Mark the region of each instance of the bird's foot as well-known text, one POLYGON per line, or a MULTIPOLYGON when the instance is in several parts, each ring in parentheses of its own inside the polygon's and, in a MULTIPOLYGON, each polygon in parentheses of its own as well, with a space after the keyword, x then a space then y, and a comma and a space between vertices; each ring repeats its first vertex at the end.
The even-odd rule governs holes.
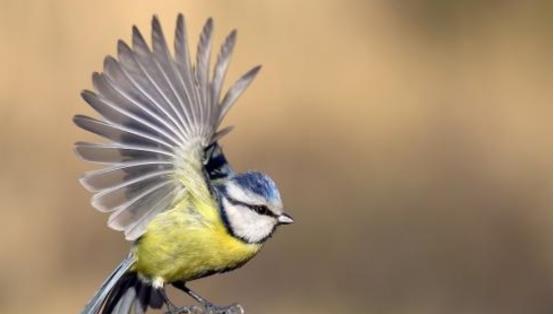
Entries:
POLYGON ((177 306, 172 307, 168 307, 167 313, 166 311, 165 314, 204 314, 205 312, 202 308, 196 305, 191 305, 193 306, 175 307, 177 306))
MULTIPOLYGON (((235 303, 227 306, 218 306, 213 304, 207 300, 185 286, 184 282, 174 282, 173 285, 177 288, 185 292, 197 302, 202 305, 203 311, 199 314, 244 314, 245 312, 243 308, 240 304, 235 303)), ((197 312, 191 312, 196 313, 197 312)))
POLYGON ((217 306, 211 303, 207 303, 203 305, 205 311, 204 314, 243 314, 245 313, 243 307, 239 304, 235 303, 227 306, 217 306))
POLYGON ((238 304, 233 304, 226 306, 219 306, 212 304, 205 304, 201 307, 196 305, 180 307, 172 307, 168 308, 168 311, 164 314, 244 314, 244 310, 242 306, 238 304))

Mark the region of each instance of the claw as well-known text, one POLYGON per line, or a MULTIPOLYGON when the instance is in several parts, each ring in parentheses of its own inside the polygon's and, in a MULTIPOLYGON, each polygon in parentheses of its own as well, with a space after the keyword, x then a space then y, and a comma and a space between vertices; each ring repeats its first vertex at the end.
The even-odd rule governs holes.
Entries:
POLYGON ((243 308, 240 304, 235 303, 227 306, 218 306, 213 304, 193 291, 186 287, 185 283, 180 281, 172 283, 176 288, 186 293, 196 301, 203 306, 203 312, 199 312, 199 314, 244 314, 245 312, 243 308))
POLYGON ((242 306, 239 304, 234 303, 228 306, 218 306, 211 304, 205 304, 204 306, 205 310, 204 314, 244 314, 244 310, 242 306))
POLYGON ((191 305, 193 306, 176 307, 168 310, 165 314, 204 314, 204 311, 199 307, 195 305, 191 305))
POLYGON ((168 306, 168 310, 164 314, 245 314, 243 307, 239 304, 233 304, 226 306, 219 306, 209 303, 207 303, 200 307, 196 305, 180 307, 172 306, 168 306))

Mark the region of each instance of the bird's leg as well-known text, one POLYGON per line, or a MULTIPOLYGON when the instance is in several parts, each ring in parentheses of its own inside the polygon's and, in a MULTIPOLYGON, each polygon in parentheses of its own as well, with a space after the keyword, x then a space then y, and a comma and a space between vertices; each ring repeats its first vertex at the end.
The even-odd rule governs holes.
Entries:
POLYGON ((172 303, 168 297, 164 288, 160 288, 159 291, 164 303, 166 306, 167 310, 166 314, 189 314, 198 313, 199 308, 195 306, 187 307, 179 307, 172 303))
POLYGON ((176 288, 186 293, 192 298, 202 305, 205 311, 205 314, 244 314, 244 310, 241 305, 235 303, 227 306, 219 306, 215 305, 199 295, 190 289, 182 282, 172 283, 176 288))
POLYGON ((172 303, 168 297, 164 288, 160 288, 159 291, 160 294, 167 309, 167 314, 172 313, 178 313, 179 308, 174 304, 172 303))

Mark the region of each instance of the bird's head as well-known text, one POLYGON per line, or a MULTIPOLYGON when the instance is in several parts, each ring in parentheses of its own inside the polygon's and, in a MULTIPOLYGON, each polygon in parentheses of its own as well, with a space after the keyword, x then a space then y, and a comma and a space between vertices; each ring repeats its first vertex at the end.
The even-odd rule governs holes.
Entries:
POLYGON ((267 239, 272 233, 278 225, 289 224, 293 222, 292 218, 284 212, 280 195, 276 185, 270 177, 264 174, 257 172, 246 172, 237 175, 217 186, 217 191, 220 196, 221 204, 222 216, 233 235, 240 238, 249 243, 260 243, 267 239))

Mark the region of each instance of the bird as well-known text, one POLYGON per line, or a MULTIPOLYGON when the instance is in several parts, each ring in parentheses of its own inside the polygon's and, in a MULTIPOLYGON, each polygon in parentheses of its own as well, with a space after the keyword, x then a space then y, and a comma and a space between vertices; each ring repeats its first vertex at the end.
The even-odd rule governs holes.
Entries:
POLYGON ((257 171, 237 172, 230 166, 219 142, 233 127, 220 128, 224 116, 258 74, 261 66, 255 66, 244 74, 223 93, 223 86, 238 32, 233 29, 223 42, 210 73, 212 45, 213 18, 207 19, 200 33, 194 62, 189 50, 184 14, 177 14, 173 55, 169 48, 158 17, 154 15, 151 22, 151 48, 136 26, 132 28, 132 45, 119 40, 117 44, 117 57, 105 56, 102 72, 92 74, 93 90, 82 90, 81 97, 101 116, 97 118, 76 114, 72 120, 77 126, 102 138, 100 142, 75 142, 74 151, 82 159, 99 167, 86 172, 78 180, 92 194, 91 203, 94 208, 109 215, 107 227, 122 232, 131 245, 129 253, 105 280, 81 313, 85 314, 140 313, 165 307, 170 314, 191 313, 199 309, 212 314, 243 313, 244 309, 238 304, 223 306, 216 305, 188 288, 187 283, 211 275, 237 269, 253 258, 279 226, 292 223, 293 219, 285 210, 277 185, 268 175, 257 171), (167 286, 173 286, 189 295, 199 305, 177 306, 167 297, 167 286))

